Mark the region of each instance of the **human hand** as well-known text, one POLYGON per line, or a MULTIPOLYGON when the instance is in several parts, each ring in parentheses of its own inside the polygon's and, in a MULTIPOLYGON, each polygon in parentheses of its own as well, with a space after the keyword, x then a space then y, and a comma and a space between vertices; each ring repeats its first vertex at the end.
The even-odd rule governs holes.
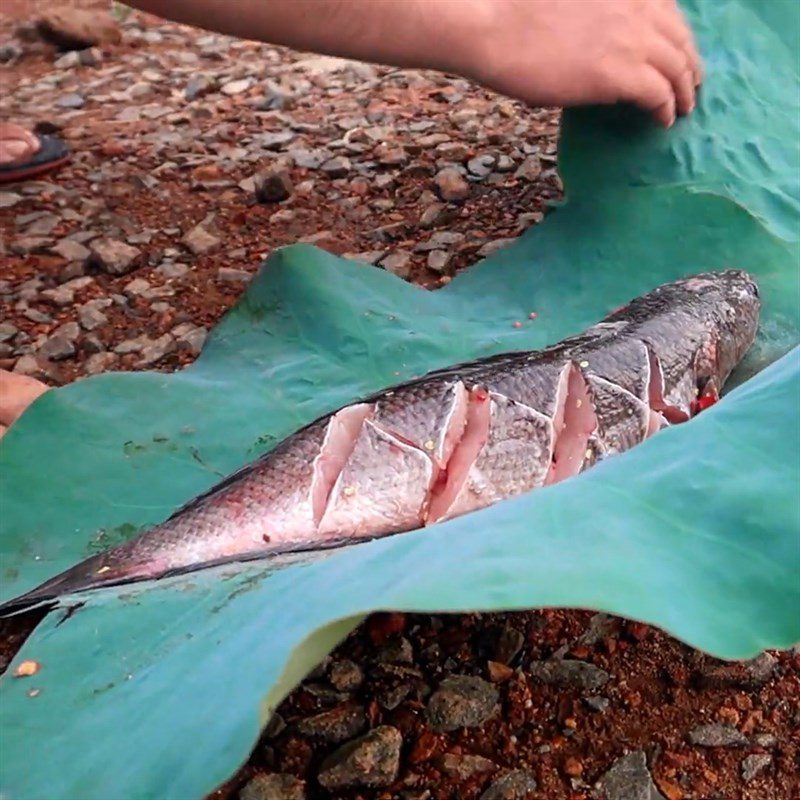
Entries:
POLYGON ((43 383, 29 376, 14 373, 4 370, 0 370, 0 438, 34 400, 50 388, 43 383))
MULTIPOLYGON (((702 66, 693 36, 675 0, 471 0, 482 31, 464 32, 469 40, 451 52, 449 68, 473 78, 490 88, 533 105, 565 106, 630 102, 650 112, 661 125, 671 127, 676 117, 693 111, 696 91, 703 77, 702 66)), ((471 12, 459 3, 462 14, 471 12)))

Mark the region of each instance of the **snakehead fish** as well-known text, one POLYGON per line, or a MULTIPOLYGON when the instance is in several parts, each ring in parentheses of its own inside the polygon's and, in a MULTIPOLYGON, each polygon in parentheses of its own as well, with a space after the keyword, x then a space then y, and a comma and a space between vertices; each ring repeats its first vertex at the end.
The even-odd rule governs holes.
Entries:
POLYGON ((617 310, 585 332, 540 351, 507 353, 437 371, 381 392, 318 419, 129 542, 96 555, 0 607, 6 613, 62 594, 196 569, 213 564, 302 550, 314 550, 421 528, 574 476, 604 458, 625 451, 668 426, 683 422, 717 399, 721 386, 755 339, 760 305, 756 282, 744 271, 730 270, 700 274, 665 285, 617 310))

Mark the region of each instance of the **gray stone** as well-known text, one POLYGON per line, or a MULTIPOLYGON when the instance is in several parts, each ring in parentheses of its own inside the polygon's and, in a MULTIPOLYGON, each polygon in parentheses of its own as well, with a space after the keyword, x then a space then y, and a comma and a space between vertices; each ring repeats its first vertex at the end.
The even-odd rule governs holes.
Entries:
POLYGON ((495 712, 499 698, 498 689, 490 683, 478 677, 462 675, 454 675, 443 680, 428 702, 427 717, 433 730, 440 732, 451 731, 463 727, 476 727, 487 721, 495 712))
POLYGON ((78 51, 70 51, 55 60, 53 66, 57 69, 70 69, 79 66, 81 63, 78 51))
POLYGON ((350 160, 343 156, 338 156, 330 159, 321 165, 320 170, 333 178, 340 178, 348 175, 352 167, 350 160))
POLYGON ((494 648, 492 660, 505 665, 510 665, 514 661, 521 651, 525 641, 525 638, 522 632, 508 624, 506 624, 500 633, 494 648))
POLYGON ((186 233, 181 240, 182 244, 193 254, 197 256, 206 255, 218 249, 221 244, 221 240, 206 230, 201 225, 197 225, 186 233))
POLYGON ((772 755, 764 753, 762 754, 751 754, 742 760, 741 769, 743 779, 747 784, 753 780, 772 763, 772 755))
POLYGON ((498 172, 502 173, 511 171, 515 168, 515 163, 513 159, 507 155, 501 154, 498 158, 494 168, 498 172))
POLYGON ((76 351, 75 345, 73 340, 63 335, 51 335, 45 342, 39 350, 39 354, 43 357, 53 361, 60 361, 71 357, 75 355, 76 351))
POLYGON ((455 231, 437 231, 425 242, 419 243, 415 248, 415 252, 427 252, 439 249, 447 249, 461 243, 465 238, 465 234, 455 231))
POLYGON ((304 169, 318 169, 325 161, 329 159, 331 154, 327 151, 322 149, 292 148, 287 152, 297 166, 304 169))
POLYGON ((66 109, 79 109, 83 107, 85 103, 84 97, 76 93, 69 93, 58 98, 55 102, 55 106, 66 109))
POLYGON ((206 328, 201 326, 195 326, 190 323, 186 323, 188 329, 181 325, 177 326, 171 331, 172 335, 176 338, 179 348, 188 350, 193 355, 199 355, 208 336, 208 332, 206 328))
POLYGON ((138 265, 142 255, 140 250, 116 239, 102 238, 93 240, 90 245, 90 255, 88 261, 91 265, 113 275, 123 275, 129 273, 138 265))
POLYGON ((259 173, 254 176, 254 191, 256 199, 261 203, 276 203, 287 199, 292 195, 293 185, 288 170, 281 168, 272 168, 259 173))
POLYGON ((516 241, 516 238, 513 237, 509 238, 500 238, 486 243, 479 249, 478 254, 480 257, 485 258, 491 255, 500 249, 508 246, 516 241))
POLYGON ((597 784, 601 800, 666 800, 655 785, 648 769, 644 751, 637 751, 624 756, 615 761, 611 768, 601 777, 597 784))
POLYGON ((11 208, 23 200, 22 196, 14 192, 2 191, 4 192, 0 192, 0 209, 11 208))
POLYGON ((137 337, 125 340, 115 345, 112 351, 120 355, 125 355, 131 353, 141 352, 144 347, 151 340, 145 335, 143 334, 137 337))
POLYGON ((411 267, 411 253, 403 250, 398 250, 381 259, 379 266, 401 278, 409 278, 411 267))
POLYGON ((220 267, 217 272, 217 279, 222 282, 227 283, 247 283, 252 279, 253 275, 245 270, 227 267, 220 267))
POLYGON ((399 640, 392 642, 381 649, 376 659, 378 663, 391 664, 409 664, 413 663, 413 648, 409 640, 402 636, 399 640))
POLYGON ((217 82, 204 75, 200 75, 191 78, 187 83, 184 89, 184 98, 188 101, 192 101, 209 93, 217 89, 217 82))
POLYGON ((127 297, 142 296, 150 289, 150 283, 146 280, 142 278, 135 278, 135 279, 126 284, 123 288, 123 292, 127 297))
POLYGON ((26 307, 22 312, 23 316, 30 321, 37 323, 46 324, 52 322, 52 317, 34 308, 26 307))
POLYGON ((78 318, 81 326, 88 331, 93 331, 108 324, 108 317, 99 309, 111 304, 111 300, 94 300, 86 303, 79 307, 78 312, 78 318))
POLYGON ((548 660, 531 662, 528 670, 531 675, 544 683, 567 688, 574 688, 586 691, 596 691, 606 684, 611 676, 605 671, 589 663, 576 660, 548 660))
POLYGON ((375 251, 370 251, 355 253, 347 253, 343 254, 343 257, 348 259, 358 261, 367 264, 376 265, 386 254, 386 250, 373 250, 375 251))
POLYGON ((90 255, 90 250, 83 245, 70 239, 65 238, 60 240, 51 248, 51 252, 62 257, 68 261, 85 261, 90 255))
POLYGON ((446 167, 438 172, 433 180, 437 191, 442 200, 449 202, 458 202, 466 200, 470 194, 470 188, 468 183, 458 170, 452 167, 446 167))
POLYGON ((41 291, 41 297, 56 306, 60 307, 64 307, 73 303, 74 299, 74 292, 64 285, 54 288, 41 291))
POLYGON ((347 659, 343 659, 333 663, 330 668, 329 675, 329 679, 334 688, 343 692, 350 692, 355 690, 362 684, 364 677, 363 672, 357 663, 347 659))
POLYGON ((165 334, 143 346, 141 350, 141 357, 137 366, 150 366, 155 364, 176 350, 176 343, 174 337, 170 334, 165 334))
POLYGON ((239 800, 306 800, 305 783, 293 775, 287 774, 260 774, 252 778, 239 792, 239 800))
POLYGON ((475 775, 491 771, 497 768, 496 764, 490 760, 479 755, 446 753, 442 758, 441 763, 441 770, 447 774, 460 780, 465 781, 475 775))
POLYGON ((106 351, 97 352, 89 356, 84 365, 84 370, 87 375, 96 375, 107 371, 111 369, 117 364, 119 357, 114 353, 106 351))
POLYGON ((254 137, 254 143, 267 150, 281 150, 286 145, 293 141, 296 137, 295 133, 291 131, 279 131, 277 132, 264 133, 254 137))
POLYGON ((774 676, 778 663, 777 659, 769 653, 765 652, 750 661, 729 663, 719 662, 703 656, 697 677, 697 682, 701 689, 725 689, 733 687, 752 690, 763 686, 774 676))
POLYGON ((163 277, 168 280, 172 280, 180 278, 187 274, 190 270, 189 265, 178 262, 165 261, 157 267, 154 271, 163 277))
POLYGON ((479 178, 485 178, 492 172, 497 160, 495 156, 490 154, 483 154, 469 160, 467 166, 469 173, 479 178))
POLYGON ((768 748, 774 748, 777 744, 777 738, 773 734, 765 733, 756 734, 753 738, 754 743, 759 747, 768 748))
POLYGON ((16 362, 12 370, 15 373, 39 378, 42 377, 43 370, 38 361, 33 355, 22 355, 16 362))
POLYGON ((734 747, 745 746, 749 743, 747 737, 730 724, 712 723, 699 726, 690 731, 687 737, 691 744, 704 747, 734 747))
POLYGON ((535 181, 541 174, 542 168, 540 160, 538 156, 532 155, 527 157, 517 169, 514 175, 515 178, 525 180, 531 182, 535 181))
POLYGON ((594 695, 584 698, 584 704, 592 710, 599 713, 602 713, 606 711, 610 704, 609 698, 597 695, 594 695))
POLYGON ((4 342, 8 341, 16 335, 19 329, 16 326, 9 322, 0 322, 0 342, 4 342))
POLYGON ((536 781, 531 773, 525 770, 520 769, 510 771, 494 780, 480 797, 480 800, 526 800, 537 787, 536 781))
MULTIPOLYGON (((435 149, 436 157, 454 162, 462 162, 467 159, 469 152, 469 148, 466 144, 459 142, 446 141, 438 143, 435 149)), ((428 142, 433 143, 435 139, 439 141, 441 134, 434 134, 424 138, 424 145, 421 141, 422 146, 428 146, 428 142)))
POLYGON ((39 236, 24 236, 18 238, 11 243, 10 248, 11 252, 18 255, 25 255, 43 253, 47 252, 53 243, 51 238, 39 236))
POLYGON ((297 725, 297 730, 303 735, 320 739, 332 743, 340 743, 353 738, 363 731, 367 724, 367 719, 362 707, 353 704, 345 704, 302 720, 297 725))
POLYGON ((427 260, 427 265, 429 269, 438 272, 444 272, 449 263, 451 258, 451 254, 443 250, 433 250, 428 253, 427 260))
POLYGON ((242 93, 248 90, 252 85, 252 81, 249 77, 244 79, 231 81, 222 85, 221 90, 222 93, 229 96, 234 96, 242 93))
POLYGON ((328 790, 335 790, 358 786, 369 787, 389 786, 396 778, 399 770, 402 739, 400 731, 393 727, 384 725, 376 728, 360 738, 346 744, 327 757, 322 764, 318 776, 319 783, 328 790))

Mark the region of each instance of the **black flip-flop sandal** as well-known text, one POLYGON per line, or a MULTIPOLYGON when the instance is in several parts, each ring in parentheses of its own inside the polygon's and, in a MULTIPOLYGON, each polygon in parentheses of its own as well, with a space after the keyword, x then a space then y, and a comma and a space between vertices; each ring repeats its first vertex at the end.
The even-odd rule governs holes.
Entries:
POLYGON ((0 184, 18 182, 26 180, 62 166, 69 158, 69 150, 66 144, 60 139, 53 136, 36 134, 40 144, 39 150, 30 158, 23 162, 0 165, 0 184))

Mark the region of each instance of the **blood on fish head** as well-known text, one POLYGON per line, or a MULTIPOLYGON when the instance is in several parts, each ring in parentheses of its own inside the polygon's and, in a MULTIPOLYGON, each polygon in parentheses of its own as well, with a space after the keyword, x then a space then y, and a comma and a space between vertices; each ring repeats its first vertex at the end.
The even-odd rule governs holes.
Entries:
POLYGON ((701 296, 709 314, 707 338, 698 352, 695 366, 697 383, 700 387, 712 378, 721 386, 755 340, 761 303, 758 287, 754 279, 745 270, 731 269, 724 271, 698 275, 679 283, 686 289, 701 296))

